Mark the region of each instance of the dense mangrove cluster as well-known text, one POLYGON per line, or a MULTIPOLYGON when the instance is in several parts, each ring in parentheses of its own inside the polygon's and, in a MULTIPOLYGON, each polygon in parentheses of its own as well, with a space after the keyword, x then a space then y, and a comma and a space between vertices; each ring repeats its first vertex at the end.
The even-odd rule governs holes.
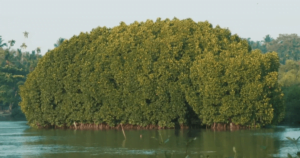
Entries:
POLYGON ((283 95, 277 81, 278 77, 279 59, 275 52, 263 54, 258 50, 252 51, 247 41, 218 26, 214 27, 208 22, 195 22, 191 19, 179 20, 175 18, 171 20, 164 20, 158 19, 154 22, 150 20, 143 22, 135 22, 127 26, 123 21, 119 26, 113 28, 99 27, 88 33, 81 33, 64 42, 58 47, 47 53, 39 62, 35 70, 29 74, 25 84, 19 88, 22 100, 20 106, 31 126, 66 126, 70 127, 77 123, 86 124, 106 124, 110 126, 116 126, 120 124, 128 124, 142 127, 152 125, 169 128, 178 125, 189 125, 196 122, 203 125, 228 124, 232 123, 236 125, 247 126, 263 126, 269 124, 276 124, 284 118, 285 108, 283 101, 283 95))
POLYGON ((267 34, 262 41, 252 41, 248 37, 248 42, 252 49, 258 49, 265 53, 275 51, 278 55, 281 63, 278 72, 278 82, 280 85, 284 94, 284 101, 286 105, 286 112, 284 120, 280 123, 291 125, 300 124, 300 115, 298 114, 300 110, 300 51, 300 36, 296 34, 280 34, 275 40, 267 34))

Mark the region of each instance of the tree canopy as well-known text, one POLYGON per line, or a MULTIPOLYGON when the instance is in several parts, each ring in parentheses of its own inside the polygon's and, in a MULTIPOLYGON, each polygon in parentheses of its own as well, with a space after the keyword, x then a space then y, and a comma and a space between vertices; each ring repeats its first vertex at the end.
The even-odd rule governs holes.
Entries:
MULTIPOLYGON (((0 109, 1 113, 5 112, 7 114, 12 118, 16 118, 25 117, 22 113, 18 104, 21 100, 19 93, 19 86, 25 83, 27 74, 33 70, 36 65, 38 61, 38 57, 42 57, 39 55, 35 55, 34 50, 31 54, 28 52, 23 52, 19 49, 15 50, 10 48, 14 46, 16 40, 8 40, 9 45, 8 48, 4 48, 0 47, 0 109)), ((0 45, 7 46, 5 43, 5 45, 1 44, 1 35, 0 38, 0 45)))
POLYGON ((264 53, 272 51, 276 51, 278 54, 281 63, 279 68, 278 75, 278 81, 281 86, 283 90, 284 96, 284 101, 286 105, 286 113, 285 118, 283 122, 285 124, 291 124, 300 123, 300 119, 298 115, 300 107, 300 100, 295 98, 300 98, 299 94, 300 90, 300 62, 299 58, 300 54, 300 37, 296 34, 280 34, 275 40, 267 34, 263 41, 252 41, 248 37, 248 42, 252 49, 259 49, 264 53))
POLYGON ((285 64, 286 60, 293 60, 297 61, 300 60, 300 37, 296 34, 289 34, 291 35, 285 34, 280 34, 278 38, 274 40, 273 40, 266 45, 268 51, 273 51, 277 52, 280 59, 281 64, 285 64))
POLYGON ((203 125, 212 125, 212 123, 232 123, 248 126, 257 126, 277 123, 282 120, 284 112, 284 105, 282 101, 282 94, 277 82, 277 73, 279 66, 279 59, 276 53, 261 54, 259 50, 252 51, 247 41, 242 39, 236 35, 232 35, 228 29, 223 29, 218 26, 214 27, 208 22, 195 22, 190 19, 180 20, 175 18, 171 20, 162 20, 158 18, 155 22, 148 20, 144 22, 127 25, 122 21, 119 26, 113 28, 99 27, 88 33, 83 33, 68 40, 64 40, 59 46, 47 53, 39 62, 35 70, 29 74, 25 84, 19 88, 22 99, 20 105, 28 121, 31 126, 62 125, 70 126, 75 122, 100 124, 105 123, 114 126, 121 123, 141 126, 152 125, 157 125, 161 127, 173 127, 177 124, 183 125, 193 119, 200 119, 203 125))

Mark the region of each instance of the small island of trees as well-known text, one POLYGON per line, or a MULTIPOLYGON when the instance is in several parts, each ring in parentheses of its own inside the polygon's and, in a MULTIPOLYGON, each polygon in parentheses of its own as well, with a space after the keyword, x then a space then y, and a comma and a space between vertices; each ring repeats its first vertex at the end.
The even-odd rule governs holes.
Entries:
POLYGON ((156 126, 160 128, 168 128, 190 126, 197 123, 215 128, 220 126, 225 127, 229 125, 241 127, 258 127, 278 123, 283 120, 285 113, 285 107, 282 90, 278 82, 278 70, 280 66, 280 59, 276 52, 263 53, 258 49, 253 50, 246 39, 242 39, 237 35, 232 35, 228 29, 223 29, 218 26, 214 27, 208 22, 195 22, 191 19, 179 20, 175 18, 173 19, 139 22, 127 25, 122 21, 119 26, 113 28, 99 27, 88 33, 83 33, 68 40, 64 40, 61 45, 52 50, 39 60, 36 68, 28 75, 24 85, 20 86, 20 95, 22 99, 20 105, 30 125, 34 127, 67 127, 72 128, 78 124, 94 126, 103 125, 114 127, 122 124, 143 127, 156 126))

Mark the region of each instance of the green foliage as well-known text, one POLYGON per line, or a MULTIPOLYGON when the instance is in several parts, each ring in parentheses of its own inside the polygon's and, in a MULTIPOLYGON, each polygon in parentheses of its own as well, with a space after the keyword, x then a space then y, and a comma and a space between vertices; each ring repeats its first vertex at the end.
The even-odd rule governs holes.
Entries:
POLYGON ((11 118, 20 119, 25 119, 25 116, 22 112, 19 106, 13 109, 12 110, 11 114, 11 118))
POLYGON ((290 87, 296 85, 300 85, 300 60, 298 61, 290 60, 286 60, 286 61, 285 65, 281 65, 279 71, 279 83, 284 87, 290 87))
POLYGON ((286 106, 286 111, 285 118, 283 122, 285 124, 291 124, 300 123, 300 119, 298 113, 300 109, 300 100, 298 99, 300 95, 299 93, 300 91, 299 87, 300 85, 300 64, 299 60, 300 54, 300 38, 297 34, 284 35, 280 34, 278 38, 274 40, 268 35, 265 37, 263 42, 255 42, 248 39, 248 42, 252 49, 260 49, 264 53, 272 51, 277 51, 281 64, 279 68, 278 75, 278 81, 281 86, 283 90, 286 106))
POLYGON ((267 35, 265 36, 263 41, 252 41, 251 38, 248 38, 247 40, 249 45, 252 49, 253 50, 257 49, 262 50, 260 51, 264 54, 270 51, 267 48, 267 47, 270 43, 271 42, 274 40, 271 36, 270 38, 270 35, 267 35))
POLYGON ((2 106, 5 105, 9 106, 9 110, 12 110, 12 108, 16 107, 20 101, 20 97, 18 94, 18 86, 24 83, 25 81, 25 77, 26 71, 25 73, 24 69, 20 68, 16 61, 14 59, 14 53, 7 49, 5 49, 3 53, 4 59, 3 57, 1 61, 0 59, 0 101, 2 104, 2 106))
POLYGON ((10 44, 10 47, 14 46, 15 42, 15 40, 11 40, 7 42, 10 44))
POLYGON ((290 60, 286 60, 285 65, 281 65, 279 69, 279 74, 278 81, 281 86, 282 86, 284 94, 285 97, 284 97, 286 105, 286 111, 285 118, 283 122, 285 124, 299 124, 300 122, 300 117, 298 113, 299 113, 300 109, 300 68, 299 61, 290 60))
POLYGON ((300 118, 299 114, 300 108, 300 87, 293 85, 295 86, 287 87, 283 88, 284 95, 284 99, 286 104, 286 112, 285 117, 283 123, 286 124, 299 124, 300 122, 300 118))
POLYGON ((251 41, 250 38, 247 39, 249 44, 253 50, 258 49, 259 49, 263 52, 262 53, 270 52, 274 51, 277 52, 280 59, 280 63, 283 64, 285 64, 287 60, 292 60, 296 61, 300 60, 300 37, 296 34, 279 34, 279 37, 275 39, 274 39, 268 35, 266 37, 265 36, 263 41, 251 41))
POLYGON ((273 51, 277 52, 280 59, 281 64, 285 64, 286 60, 293 60, 297 61, 300 60, 300 37, 296 34, 289 34, 291 35, 284 34, 280 34, 278 38, 270 42, 267 46, 267 50, 269 51, 273 51))
POLYGON ((200 22, 196 23, 190 19, 182 20, 175 19, 171 20, 167 19, 163 21, 159 19, 154 22, 149 20, 140 23, 136 22, 128 26, 122 21, 119 26, 113 28, 99 27, 88 33, 82 33, 78 36, 74 36, 69 40, 64 40, 61 45, 47 53, 39 62, 36 69, 28 75, 26 82, 21 88, 20 94, 22 98, 21 107, 30 125, 34 126, 55 125, 60 126, 64 125, 71 126, 74 122, 87 123, 106 123, 112 126, 122 123, 143 126, 152 124, 162 127, 173 127, 177 124, 186 124, 189 120, 201 118, 203 124, 210 124, 214 122, 225 123, 232 122, 243 125, 252 125, 255 120, 257 125, 263 125, 279 122, 282 118, 283 107, 281 91, 277 83, 277 73, 279 65, 278 56, 274 53, 263 55, 256 51, 252 52, 246 40, 242 40, 236 35, 232 35, 228 29, 222 29, 218 26, 214 28, 207 22, 200 22), (196 117, 191 117, 193 113, 197 113, 196 117))
POLYGON ((0 48, 5 47, 3 46, 7 46, 7 44, 6 43, 2 43, 3 41, 2 36, 0 36, 0 48))
POLYGON ((0 102, 1 100, 3 104, 17 104, 20 100, 18 95, 18 86, 24 83, 25 82, 25 78, 24 73, 22 70, 12 66, 7 65, 4 67, 0 67, 0 102))
MULTIPOLYGON (((11 116, 15 118, 20 118, 25 116, 21 113, 19 106, 18 108, 18 104, 21 100, 19 93, 19 89, 18 86, 23 85, 26 79, 26 75, 34 68, 36 63, 37 63, 36 55, 35 54, 23 53, 19 50, 18 51, 12 50, 11 51, 9 47, 8 49, 1 49, 0 52, 0 109, 3 110, 9 110, 10 113, 11 111, 11 116)), ((11 40, 10 42, 11 46, 13 45, 14 41, 15 40, 11 40)))
POLYGON ((57 47, 61 45, 65 39, 63 38, 59 38, 55 44, 54 43, 54 47, 57 47))
POLYGON ((201 100, 192 105, 204 124, 212 125, 214 123, 230 123, 230 122, 241 125, 258 125, 262 126, 273 123, 277 123, 283 119, 283 115, 284 107, 282 100, 283 95, 277 81, 277 73, 279 65, 279 60, 277 54, 273 52, 264 55, 258 50, 254 50, 251 54, 248 50, 247 43, 237 40, 230 43, 224 51, 217 48, 219 44, 215 44, 215 51, 204 53, 203 57, 197 59, 193 66, 191 68, 191 76, 193 84, 197 85, 197 91, 201 100))

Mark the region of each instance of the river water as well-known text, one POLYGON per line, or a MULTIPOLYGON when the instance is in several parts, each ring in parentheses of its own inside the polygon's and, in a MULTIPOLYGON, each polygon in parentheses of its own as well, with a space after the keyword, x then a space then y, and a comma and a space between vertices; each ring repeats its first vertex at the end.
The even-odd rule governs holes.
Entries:
MULTIPOLYGON (((264 157, 287 157, 287 152, 294 156, 298 150, 296 145, 289 141, 286 137, 297 138, 300 136, 300 127, 294 127, 280 126, 269 128, 250 130, 222 131, 216 131, 203 129, 199 130, 176 130, 172 129, 162 130, 125 130, 126 140, 121 130, 86 130, 38 129, 30 128, 25 121, 0 121, 0 157, 4 157, 15 158, 13 157, 28 158, 42 157, 49 158, 79 158, 90 157, 113 158, 181 158, 189 157, 192 158, 211 157, 226 158, 230 157, 234 158, 241 157, 257 158, 264 157)), ((300 141, 298 146, 300 147, 300 141)))

